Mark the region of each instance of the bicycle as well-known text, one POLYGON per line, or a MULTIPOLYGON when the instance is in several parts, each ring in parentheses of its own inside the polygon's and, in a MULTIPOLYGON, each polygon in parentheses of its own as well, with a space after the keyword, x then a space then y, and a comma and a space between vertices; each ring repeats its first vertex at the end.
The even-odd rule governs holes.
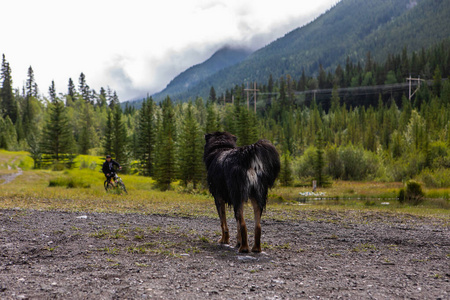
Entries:
POLYGON ((116 189, 119 189, 122 193, 122 191, 128 194, 124 183, 123 182, 123 181, 115 172, 114 177, 114 183, 117 185, 115 185, 110 181, 108 181, 108 179, 105 180, 104 185, 106 192, 112 191, 116 189))

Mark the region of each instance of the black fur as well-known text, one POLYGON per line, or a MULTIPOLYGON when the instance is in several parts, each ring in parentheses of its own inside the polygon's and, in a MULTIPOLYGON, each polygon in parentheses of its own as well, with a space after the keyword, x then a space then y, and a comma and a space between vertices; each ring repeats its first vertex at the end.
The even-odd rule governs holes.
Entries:
MULTIPOLYGON (((233 135, 227 132, 217 132, 205 135, 204 162, 207 169, 207 180, 211 194, 213 195, 221 220, 221 206, 225 203, 234 208, 235 217, 238 222, 238 245, 245 248, 247 239, 246 235, 240 242, 239 229, 241 219, 245 228, 245 223, 242 215, 243 203, 250 198, 254 207, 258 212, 260 217, 266 205, 267 199, 268 189, 272 187, 280 171, 280 164, 279 155, 275 147, 268 140, 260 140, 254 144, 242 147, 237 147, 236 142, 237 138, 233 135)), ((226 243, 228 242, 224 232, 221 242, 226 243)), ((260 250, 254 248, 252 251, 259 252, 260 250)), ((244 253, 248 249, 239 249, 244 253)), ((255 239, 255 244, 260 242, 255 239)))

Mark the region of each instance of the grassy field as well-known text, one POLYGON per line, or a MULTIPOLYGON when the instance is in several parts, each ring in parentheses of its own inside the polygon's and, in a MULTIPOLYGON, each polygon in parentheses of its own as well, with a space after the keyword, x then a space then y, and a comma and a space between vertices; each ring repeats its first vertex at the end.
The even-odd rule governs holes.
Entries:
MULTIPOLYGON (((104 177, 100 170, 101 158, 89 156, 77 156, 75 169, 63 171, 32 170, 33 162, 26 152, 14 152, 0 151, 0 176, 16 172, 20 167, 24 173, 5 185, 0 178, 0 208, 20 208, 44 210, 59 210, 127 213, 132 212, 152 214, 166 214, 182 216, 206 216, 217 217, 212 198, 207 191, 187 191, 174 183, 173 190, 163 192, 154 188, 154 181, 150 178, 133 175, 121 175, 128 189, 128 195, 122 195, 106 193, 103 187, 104 177)), ((300 187, 276 187, 269 192, 269 201, 266 216, 276 219, 295 219, 303 211, 316 211, 331 210, 336 212, 355 211, 378 211, 399 214, 411 214, 449 219, 450 213, 449 189, 425 189, 427 199, 420 206, 411 206, 399 204, 396 198, 403 183, 357 182, 337 181, 329 188, 317 190, 315 195, 309 193, 312 188, 300 187)), ((252 217, 250 206, 247 210, 248 217, 252 217)))

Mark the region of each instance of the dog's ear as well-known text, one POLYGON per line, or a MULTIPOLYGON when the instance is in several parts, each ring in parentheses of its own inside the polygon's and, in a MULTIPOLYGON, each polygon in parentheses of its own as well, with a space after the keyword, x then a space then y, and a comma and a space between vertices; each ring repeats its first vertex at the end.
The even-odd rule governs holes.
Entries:
POLYGON ((238 138, 234 135, 232 135, 233 140, 236 142, 238 138))
POLYGON ((207 141, 211 138, 212 134, 209 133, 204 135, 205 141, 207 141))

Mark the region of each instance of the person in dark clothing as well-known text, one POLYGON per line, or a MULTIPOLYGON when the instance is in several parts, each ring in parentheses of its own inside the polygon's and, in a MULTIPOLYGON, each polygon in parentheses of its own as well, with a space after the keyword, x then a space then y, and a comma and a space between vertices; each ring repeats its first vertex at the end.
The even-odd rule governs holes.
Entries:
POLYGON ((120 165, 120 164, 113 160, 112 159, 110 155, 107 155, 106 157, 106 161, 103 163, 102 170, 106 177, 109 183, 114 176, 115 174, 115 170, 114 166, 118 167, 119 170, 123 169, 122 168, 120 165))

